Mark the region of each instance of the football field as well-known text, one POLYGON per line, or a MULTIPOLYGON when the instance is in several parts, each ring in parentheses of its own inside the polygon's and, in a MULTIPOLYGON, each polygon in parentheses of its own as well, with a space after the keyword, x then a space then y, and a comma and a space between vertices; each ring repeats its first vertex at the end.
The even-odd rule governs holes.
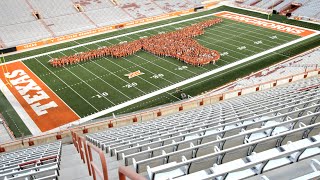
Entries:
MULTIPOLYGON (((74 41, 75 47, 62 49, 57 51, 49 52, 38 54, 30 58, 25 58, 22 62, 30 72, 34 74, 35 78, 39 78, 39 83, 43 83, 54 96, 61 100, 74 116, 65 121, 61 120, 46 128, 40 127, 38 122, 35 123, 41 131, 47 131, 72 122, 81 120, 82 122, 108 114, 129 107, 140 106, 139 102, 150 100, 165 99, 172 102, 180 100, 181 97, 177 96, 175 92, 183 87, 192 87, 203 80, 207 80, 214 77, 224 70, 234 70, 244 64, 248 64, 253 60, 257 61, 262 56, 268 54, 277 54, 276 50, 286 47, 292 44, 299 43, 299 39, 308 38, 292 34, 225 18, 223 18, 223 22, 206 29, 205 34, 195 38, 198 42, 208 48, 218 51, 221 55, 221 59, 215 63, 200 67, 191 66, 170 57, 162 57, 154 55, 144 51, 140 51, 132 56, 117 59, 109 57, 105 57, 90 61, 73 65, 57 68, 52 67, 48 62, 52 58, 62 57, 99 48, 105 46, 109 46, 123 42, 129 42, 144 37, 172 31, 182 28, 207 19, 215 18, 215 14, 210 14, 176 22, 172 22, 159 26, 150 27, 145 29, 91 42, 87 44, 82 44, 74 41), (134 72, 136 76, 129 78, 134 72)), ((42 121, 42 127, 52 122, 44 122, 40 119, 38 121, 42 121)), ((64 111, 58 111, 54 113, 64 113, 64 111)), ((287 56, 284 54, 278 54, 282 56, 287 56)))

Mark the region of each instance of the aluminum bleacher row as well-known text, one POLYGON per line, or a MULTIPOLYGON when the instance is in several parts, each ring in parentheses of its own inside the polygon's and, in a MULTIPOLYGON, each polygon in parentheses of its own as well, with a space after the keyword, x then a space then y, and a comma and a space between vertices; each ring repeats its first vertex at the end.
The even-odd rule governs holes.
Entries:
POLYGON ((61 152, 61 141, 52 143, 33 147, 12 152, 4 153, 0 154, 0 179, 10 180, 17 179, 56 179, 59 175, 59 168, 61 152))
POLYGON ((189 179, 236 179, 233 177, 248 177, 263 173, 295 162, 317 157, 320 153, 320 139, 319 135, 320 129, 320 79, 317 77, 308 79, 291 84, 227 100, 222 102, 150 121, 87 135, 87 140, 98 146, 117 159, 119 163, 133 167, 135 171, 152 179, 172 179, 176 178, 189 179))

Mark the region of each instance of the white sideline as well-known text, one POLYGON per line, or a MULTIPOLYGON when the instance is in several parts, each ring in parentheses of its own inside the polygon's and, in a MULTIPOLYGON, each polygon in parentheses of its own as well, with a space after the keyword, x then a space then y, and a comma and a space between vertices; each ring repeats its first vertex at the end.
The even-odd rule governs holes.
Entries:
POLYGON ((73 125, 79 125, 79 123, 83 123, 96 118, 123 108, 155 96, 176 88, 204 78, 217 73, 225 70, 239 65, 250 61, 260 57, 278 50, 292 45, 298 43, 302 41, 310 38, 319 34, 320 34, 319 31, 315 33, 295 40, 276 47, 260 53, 254 55, 219 68, 213 70, 197 76, 180 82, 178 83, 164 88, 153 92, 146 95, 141 96, 137 98, 115 106, 110 108, 91 115, 90 115, 75 122, 67 124, 49 131, 47 132, 54 132, 60 129, 63 129, 73 125))
POLYGON ((2 87, 2 92, 9 101, 12 106, 17 113, 21 118, 24 123, 32 134, 34 135, 38 135, 42 133, 41 131, 28 114, 25 110, 12 93, 7 87, 1 79, 0 80, 0 87, 2 87))

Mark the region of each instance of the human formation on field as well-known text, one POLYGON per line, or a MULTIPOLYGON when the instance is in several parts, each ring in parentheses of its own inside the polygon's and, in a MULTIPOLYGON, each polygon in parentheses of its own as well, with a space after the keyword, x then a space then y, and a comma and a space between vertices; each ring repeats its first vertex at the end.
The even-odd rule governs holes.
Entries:
POLYGON ((214 63, 220 58, 220 54, 216 51, 205 47, 197 42, 194 37, 204 34, 204 29, 212 26, 223 21, 220 17, 215 19, 211 19, 182 28, 182 29, 171 32, 156 35, 152 36, 129 42, 127 42, 107 47, 102 47, 98 49, 92 50, 85 52, 78 53, 73 55, 59 58, 52 59, 48 62, 54 67, 62 67, 66 65, 70 65, 91 60, 98 58, 109 56, 117 58, 126 57, 132 55, 141 50, 160 56, 172 57, 189 64, 197 66, 205 65, 210 63, 214 63))

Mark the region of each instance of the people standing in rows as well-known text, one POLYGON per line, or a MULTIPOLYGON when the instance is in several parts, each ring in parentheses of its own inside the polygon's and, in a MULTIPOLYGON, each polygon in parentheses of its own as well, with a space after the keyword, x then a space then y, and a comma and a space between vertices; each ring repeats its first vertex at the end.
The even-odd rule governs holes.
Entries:
POLYGON ((209 63, 213 63, 218 60, 220 56, 218 52, 205 47, 200 44, 193 38, 200 35, 204 35, 204 29, 216 24, 222 22, 222 19, 213 19, 198 23, 181 29, 176 31, 157 35, 133 41, 107 47, 102 47, 98 49, 85 52, 78 53, 74 55, 60 58, 51 59, 50 64, 54 67, 62 67, 66 65, 70 65, 79 63, 102 57, 109 56, 116 58, 126 57, 134 54, 142 49, 158 56, 172 57, 180 60, 186 63, 197 66, 201 66, 209 63))

